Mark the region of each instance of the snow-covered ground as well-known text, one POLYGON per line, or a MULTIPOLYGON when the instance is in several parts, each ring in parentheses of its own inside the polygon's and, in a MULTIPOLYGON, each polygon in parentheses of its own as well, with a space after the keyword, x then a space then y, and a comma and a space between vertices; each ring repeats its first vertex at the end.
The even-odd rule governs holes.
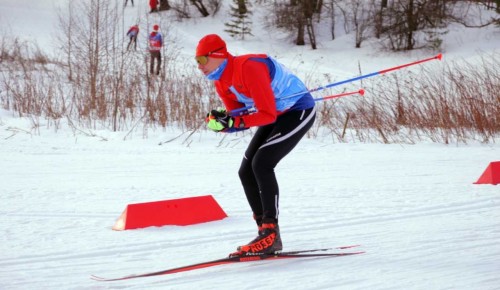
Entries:
MULTIPOLYGON (((0 110, 0 232, 0 289, 399 289, 500 289, 500 187, 491 185, 473 185, 489 163, 500 160, 500 145, 496 144, 443 145, 427 143, 412 145, 389 145, 356 143, 338 144, 326 139, 305 139, 276 169, 281 188, 280 226, 285 250, 360 244, 366 254, 349 257, 270 261, 221 266, 187 273, 115 282, 97 282, 90 279, 91 274, 111 277, 165 269, 222 257, 255 236, 256 229, 238 179, 237 170, 250 136, 241 134, 226 137, 206 131, 191 136, 188 141, 174 128, 151 131, 146 139, 140 134, 125 136, 128 132, 93 131, 94 137, 72 130, 63 122, 57 132, 41 120, 39 128, 33 129, 30 119, 13 118, 11 112, 0 110), (212 194, 228 215, 225 220, 185 227, 167 226, 117 232, 110 229, 127 204, 203 195, 212 194)), ((346 40, 326 42, 315 52, 306 47, 291 48, 277 40, 266 39, 267 48, 257 39, 248 42, 228 41, 228 46, 241 53, 268 50, 305 75, 309 75, 312 67, 349 77, 356 74, 358 60, 370 72, 415 59, 415 55, 400 55, 395 57, 383 52, 375 58, 370 48, 355 51, 346 40)), ((54 16, 51 11, 55 1, 2 0, 0 4, 0 20, 7 20, 16 32, 39 31, 32 36, 48 41, 38 33, 54 16)), ((448 43, 451 57, 474 59, 479 51, 492 51, 492 39, 498 32, 482 31, 466 35, 455 33, 456 47, 448 43), (482 42, 476 37, 491 37, 482 42)), ((221 33, 222 20, 211 18, 176 25, 178 41, 184 40, 186 57, 194 51, 197 39, 209 32, 221 33)), ((136 7, 127 7, 125 12, 135 16, 146 4, 136 2, 136 7)))
POLYGON ((330 144, 307 139, 277 167, 281 188, 281 230, 286 250, 354 244, 361 244, 366 254, 350 257, 252 263, 224 266, 168 276, 129 281, 104 283, 90 280, 90 275, 116 276, 164 269, 224 256, 236 246, 253 238, 256 230, 236 173, 247 140, 244 136, 219 146, 220 138, 207 133, 193 138, 189 146, 182 144, 183 138, 158 146, 159 142, 176 137, 176 131, 161 133, 155 138, 122 141, 123 134, 101 133, 108 141, 80 135, 44 132, 39 137, 20 132, 13 136, 8 124, 21 128, 20 121, 3 117, 0 133, 1 224, 0 253, 0 289, 339 289, 498 289, 500 285, 500 191, 497 185, 472 185, 491 161, 499 159, 499 145, 448 146, 431 144, 407 145, 354 144, 330 144), (229 216, 221 221, 183 227, 170 226, 117 232, 110 229, 127 204, 195 196, 212 194, 229 216))

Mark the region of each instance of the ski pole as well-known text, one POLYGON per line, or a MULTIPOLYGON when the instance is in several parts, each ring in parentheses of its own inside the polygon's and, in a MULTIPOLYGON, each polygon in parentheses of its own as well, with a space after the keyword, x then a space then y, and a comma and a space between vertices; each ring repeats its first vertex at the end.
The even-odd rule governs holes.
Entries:
MULTIPOLYGON (((320 101, 347 96, 357 94, 359 94, 363 96, 365 91, 361 89, 357 91, 343 93, 324 97, 316 98, 313 99, 315 102, 320 101)), ((242 108, 236 109, 229 112, 229 115, 233 117, 238 116, 240 116, 252 113, 256 111, 255 107, 244 107, 242 108)))
POLYGON ((314 99, 314 101, 322 101, 335 98, 357 94, 359 94, 362 96, 363 96, 365 91, 362 89, 361 89, 357 91, 343 93, 329 96, 317 98, 314 99))
POLYGON ((325 86, 318 87, 311 90, 309 90, 309 92, 313 92, 340 85, 343 84, 355 81, 385 73, 389 72, 403 68, 418 64, 432 60, 438 59, 441 60, 442 58, 442 54, 441 54, 436 55, 436 56, 413 62, 397 66, 383 70, 364 75, 356 77, 346 80, 329 84, 325 86))
MULTIPOLYGON (((347 83, 378 75, 386 73, 414 65, 433 60, 437 59, 442 60, 442 54, 435 55, 436 56, 413 62, 397 66, 379 71, 360 76, 349 79, 342 81, 333 83, 315 88, 308 91, 309 93, 318 91, 322 90, 347 83)), ((251 107, 246 107, 238 109, 229 112, 229 116, 239 116, 247 114, 254 108, 251 107)), ((304 92, 298 92, 300 93, 293 94, 284 98, 292 97, 306 93, 304 92)))

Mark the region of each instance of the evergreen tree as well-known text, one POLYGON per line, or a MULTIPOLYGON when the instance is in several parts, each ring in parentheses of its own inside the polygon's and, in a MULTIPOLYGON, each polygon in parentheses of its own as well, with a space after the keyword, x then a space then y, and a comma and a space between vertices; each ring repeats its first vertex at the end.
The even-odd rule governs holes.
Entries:
POLYGON ((251 25, 252 23, 250 18, 253 13, 247 8, 251 6, 246 0, 233 0, 233 4, 231 6, 230 12, 231 20, 229 23, 225 23, 226 28, 225 31, 228 32, 233 38, 237 37, 244 40, 246 35, 253 35, 251 32, 251 25))

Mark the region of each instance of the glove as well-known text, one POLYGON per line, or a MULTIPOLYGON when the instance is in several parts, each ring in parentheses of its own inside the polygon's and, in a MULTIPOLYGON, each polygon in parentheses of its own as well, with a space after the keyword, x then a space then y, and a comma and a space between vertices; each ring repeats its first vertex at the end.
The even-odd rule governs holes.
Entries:
POLYGON ((225 132, 230 130, 234 125, 234 118, 228 115, 225 109, 220 108, 216 110, 212 110, 209 114, 208 112, 206 119, 207 127, 212 130, 216 132, 225 132))

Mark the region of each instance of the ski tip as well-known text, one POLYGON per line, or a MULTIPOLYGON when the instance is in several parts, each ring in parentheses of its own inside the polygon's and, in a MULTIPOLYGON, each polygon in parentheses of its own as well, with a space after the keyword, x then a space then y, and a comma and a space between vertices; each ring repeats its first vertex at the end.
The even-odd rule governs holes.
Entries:
POLYGON ((93 280, 99 281, 103 281, 107 279, 98 276, 92 275, 90 275, 90 278, 93 280))
POLYGON ((128 279, 128 277, 120 278, 106 278, 93 275, 91 275, 90 278, 95 281, 107 282, 111 281, 115 281, 128 279))
POLYGON ((353 255, 358 254, 363 254, 367 252, 364 251, 360 251, 356 252, 349 253, 351 254, 355 254, 353 255))
POLYGON ((359 244, 355 244, 357 245, 353 245, 343 246, 337 247, 337 249, 348 249, 362 246, 359 244))

